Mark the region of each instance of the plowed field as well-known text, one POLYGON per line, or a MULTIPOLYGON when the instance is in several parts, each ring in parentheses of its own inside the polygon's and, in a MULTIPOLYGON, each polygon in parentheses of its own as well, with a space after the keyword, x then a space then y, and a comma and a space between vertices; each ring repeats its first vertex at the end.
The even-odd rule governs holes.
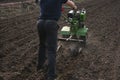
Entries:
MULTIPOLYGON (((84 7, 87 11, 87 18, 86 25, 89 29, 88 34, 87 45, 83 52, 79 54, 75 57, 65 56, 59 57, 57 60, 57 70, 58 76, 57 80, 120 80, 120 0, 87 0, 77 3, 79 9, 83 8, 84 7)), ((38 15, 39 15, 38 11, 34 11, 28 13, 9 18, 5 19, 0 19, 0 80, 44 80, 44 76, 45 72, 36 72, 37 57, 38 47, 39 42, 38 39, 36 23, 38 15)), ((60 25, 65 25, 66 23, 62 21, 58 21, 60 25)), ((64 54, 70 54, 63 51, 61 52, 64 54)))

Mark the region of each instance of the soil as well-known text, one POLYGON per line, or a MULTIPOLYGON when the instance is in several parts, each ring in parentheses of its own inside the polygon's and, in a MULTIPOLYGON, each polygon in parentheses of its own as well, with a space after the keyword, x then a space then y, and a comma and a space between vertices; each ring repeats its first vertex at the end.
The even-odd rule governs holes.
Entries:
MULTIPOLYGON (((82 53, 79 53, 77 56, 73 57, 69 56, 69 52, 66 51, 66 47, 62 50, 64 51, 58 52, 58 55, 61 53, 65 55, 59 56, 57 56, 57 65, 56 70, 58 75, 57 80, 120 80, 120 41, 120 27, 119 29, 120 21, 120 0, 86 0, 79 3, 77 3, 79 9, 80 9, 84 7, 87 11, 87 16, 86 25, 89 29, 88 34, 87 44, 82 53)), ((5 19, 0 19, 0 80, 45 80, 44 74, 45 76, 46 72, 36 72, 37 56, 39 42, 38 37, 36 24, 37 18, 39 14, 38 11, 32 11, 34 12, 29 12, 25 14, 20 15, 5 19)), ((66 25, 66 24, 63 20, 59 21, 59 25, 62 27, 62 25, 66 25)), ((65 45, 72 46, 66 43, 65 42, 64 46, 68 47, 65 45)))
MULTIPOLYGON (((4 3, 15 2, 20 2, 20 0, 6 0, 1 0, 0 3, 4 3)), ((22 1, 27 1, 25 0, 21 0, 22 1)))

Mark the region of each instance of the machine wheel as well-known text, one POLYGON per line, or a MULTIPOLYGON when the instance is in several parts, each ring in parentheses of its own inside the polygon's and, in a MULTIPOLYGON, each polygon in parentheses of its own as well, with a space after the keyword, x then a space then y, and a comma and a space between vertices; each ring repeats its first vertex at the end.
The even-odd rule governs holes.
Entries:
POLYGON ((77 56, 80 52, 79 47, 80 49, 79 43, 77 42, 71 42, 73 43, 68 45, 70 45, 68 51, 69 49, 70 56, 73 57, 77 56))
POLYGON ((78 51, 79 50, 72 48, 70 50, 70 55, 73 57, 78 55, 78 51))

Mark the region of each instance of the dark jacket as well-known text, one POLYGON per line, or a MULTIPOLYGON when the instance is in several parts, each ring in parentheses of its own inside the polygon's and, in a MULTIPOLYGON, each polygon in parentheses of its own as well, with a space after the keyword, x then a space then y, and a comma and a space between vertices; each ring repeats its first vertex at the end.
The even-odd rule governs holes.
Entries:
POLYGON ((62 4, 67 2, 67 0, 40 0, 40 17, 38 18, 43 19, 47 20, 46 19, 50 20, 54 20, 58 21, 61 15, 61 12, 62 4))

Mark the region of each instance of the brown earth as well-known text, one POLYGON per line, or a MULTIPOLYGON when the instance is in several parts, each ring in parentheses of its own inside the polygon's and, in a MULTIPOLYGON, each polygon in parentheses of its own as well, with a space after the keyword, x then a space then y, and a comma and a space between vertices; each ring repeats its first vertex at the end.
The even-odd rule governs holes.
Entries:
POLYGON ((29 1, 27 0, 1 0, 0 3, 4 3, 15 2, 25 1, 29 1))
MULTIPOLYGON (((88 35, 87 44, 86 48, 84 49, 82 53, 75 57, 72 57, 64 55, 59 57, 59 59, 57 55, 57 70, 58 76, 57 80, 120 80, 120 41, 120 27, 119 29, 120 21, 120 0, 88 0, 84 1, 81 1, 83 2, 77 4, 79 8, 80 9, 84 7, 87 11, 87 18, 86 25, 89 29, 88 35)), ((39 42, 38 39, 36 24, 37 16, 39 15, 38 11, 34 11, 32 12, 6 19, 1 19, 0 22, 0 80, 44 80, 44 72, 36 72, 37 55, 38 47, 39 42)), ((66 23, 62 21, 58 21, 60 25, 65 25, 66 23)), ((63 51, 61 52, 57 52, 59 53, 70 54, 63 51)))

